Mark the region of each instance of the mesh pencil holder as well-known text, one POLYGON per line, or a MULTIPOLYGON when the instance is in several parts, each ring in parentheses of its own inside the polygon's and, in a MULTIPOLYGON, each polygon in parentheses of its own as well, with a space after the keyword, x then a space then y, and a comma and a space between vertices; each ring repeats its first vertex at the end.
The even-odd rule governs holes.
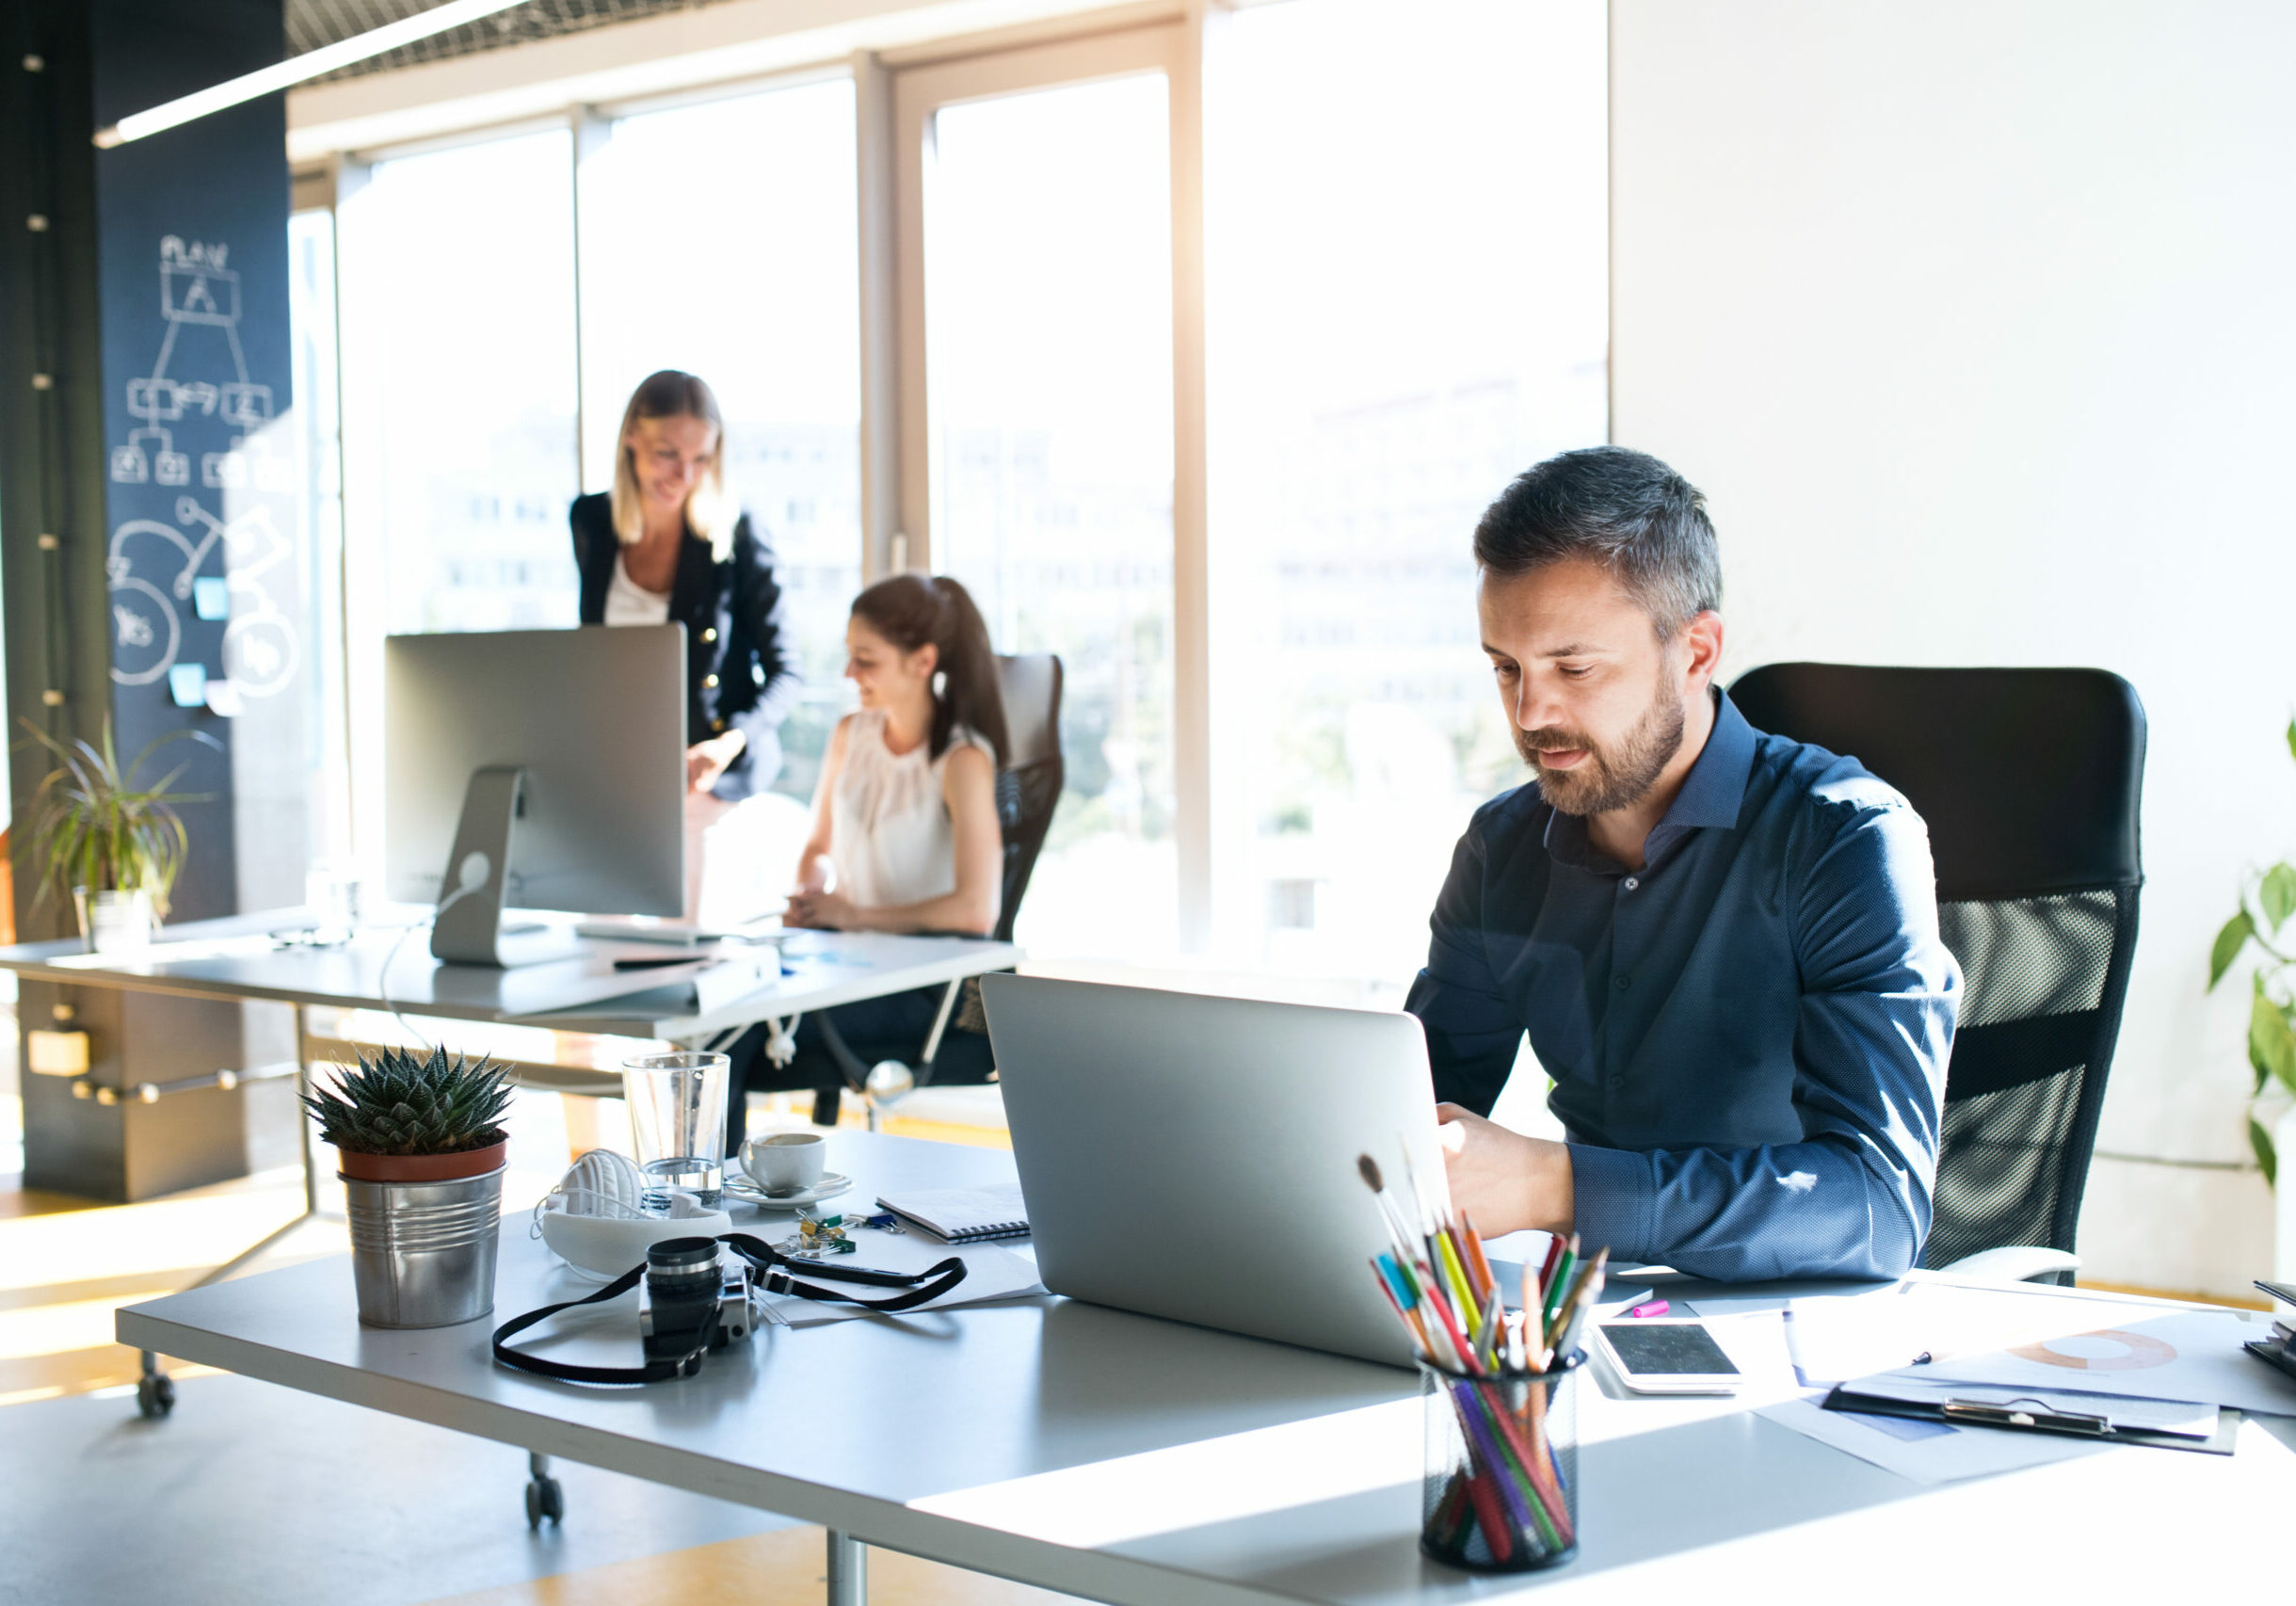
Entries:
POLYGON ((1476 1378, 1421 1363, 1425 1447, 1421 1550, 1450 1566, 1478 1571, 1528 1571, 1562 1564, 1577 1553, 1578 1492, 1576 1400, 1582 1353, 1573 1352, 1543 1373, 1476 1378))

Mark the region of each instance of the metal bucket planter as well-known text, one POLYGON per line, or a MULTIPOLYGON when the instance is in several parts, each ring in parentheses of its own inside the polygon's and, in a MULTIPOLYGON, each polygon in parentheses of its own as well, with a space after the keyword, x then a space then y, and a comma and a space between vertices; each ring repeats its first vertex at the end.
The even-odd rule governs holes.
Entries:
POLYGON ((472 1321, 492 1310, 505 1143, 479 1149, 440 1156, 380 1156, 340 1151, 360 1320, 366 1325, 393 1328, 432 1327, 472 1321))

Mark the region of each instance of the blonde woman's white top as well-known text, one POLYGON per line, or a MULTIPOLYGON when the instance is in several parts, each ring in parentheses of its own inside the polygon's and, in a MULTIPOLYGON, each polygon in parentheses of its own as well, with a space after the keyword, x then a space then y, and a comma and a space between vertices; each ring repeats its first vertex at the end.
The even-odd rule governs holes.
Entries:
POLYGON ((668 622, 671 598, 667 592, 657 593, 644 589, 630 578, 622 554, 618 554, 602 610, 603 623, 608 626, 658 625, 668 622))
POLYGON ((900 755, 886 746, 884 710, 857 711, 847 731, 845 752, 831 800, 831 858, 837 869, 838 890, 859 907, 872 907, 907 906, 953 893, 956 887, 953 823, 943 795, 943 776, 950 756, 961 746, 977 747, 996 763, 991 745, 963 726, 956 727, 940 757, 931 758, 927 741, 900 755))

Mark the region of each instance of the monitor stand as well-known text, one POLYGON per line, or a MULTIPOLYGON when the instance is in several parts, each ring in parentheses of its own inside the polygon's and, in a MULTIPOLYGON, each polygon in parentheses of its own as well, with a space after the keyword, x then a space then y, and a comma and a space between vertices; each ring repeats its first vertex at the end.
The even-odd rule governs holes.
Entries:
POLYGON ((580 940, 568 926, 504 926, 505 873, 510 857, 512 831, 522 811, 523 771, 516 766, 484 766, 473 772, 434 917, 430 946, 433 956, 444 962, 507 968, 570 957, 580 951, 580 940))

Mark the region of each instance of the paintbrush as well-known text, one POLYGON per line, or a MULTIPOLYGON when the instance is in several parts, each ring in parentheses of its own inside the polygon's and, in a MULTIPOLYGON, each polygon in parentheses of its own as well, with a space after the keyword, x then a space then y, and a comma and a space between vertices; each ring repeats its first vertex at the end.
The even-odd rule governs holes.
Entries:
POLYGON ((1432 1237, 1443 1218, 1434 1207, 1430 1196, 1421 1183, 1410 1155, 1408 1146, 1398 1132, 1398 1145, 1402 1154, 1405 1182, 1417 1209, 1420 1220, 1419 1237, 1432 1237))
POLYGON ((1358 1155, 1358 1172, 1367 1186, 1373 1194, 1393 1241, 1393 1245, 1399 1261, 1407 1264, 1418 1258, 1420 1252, 1414 1247, 1415 1237, 1405 1221, 1401 1208, 1385 1183, 1380 1167, 1368 1154, 1358 1155))

